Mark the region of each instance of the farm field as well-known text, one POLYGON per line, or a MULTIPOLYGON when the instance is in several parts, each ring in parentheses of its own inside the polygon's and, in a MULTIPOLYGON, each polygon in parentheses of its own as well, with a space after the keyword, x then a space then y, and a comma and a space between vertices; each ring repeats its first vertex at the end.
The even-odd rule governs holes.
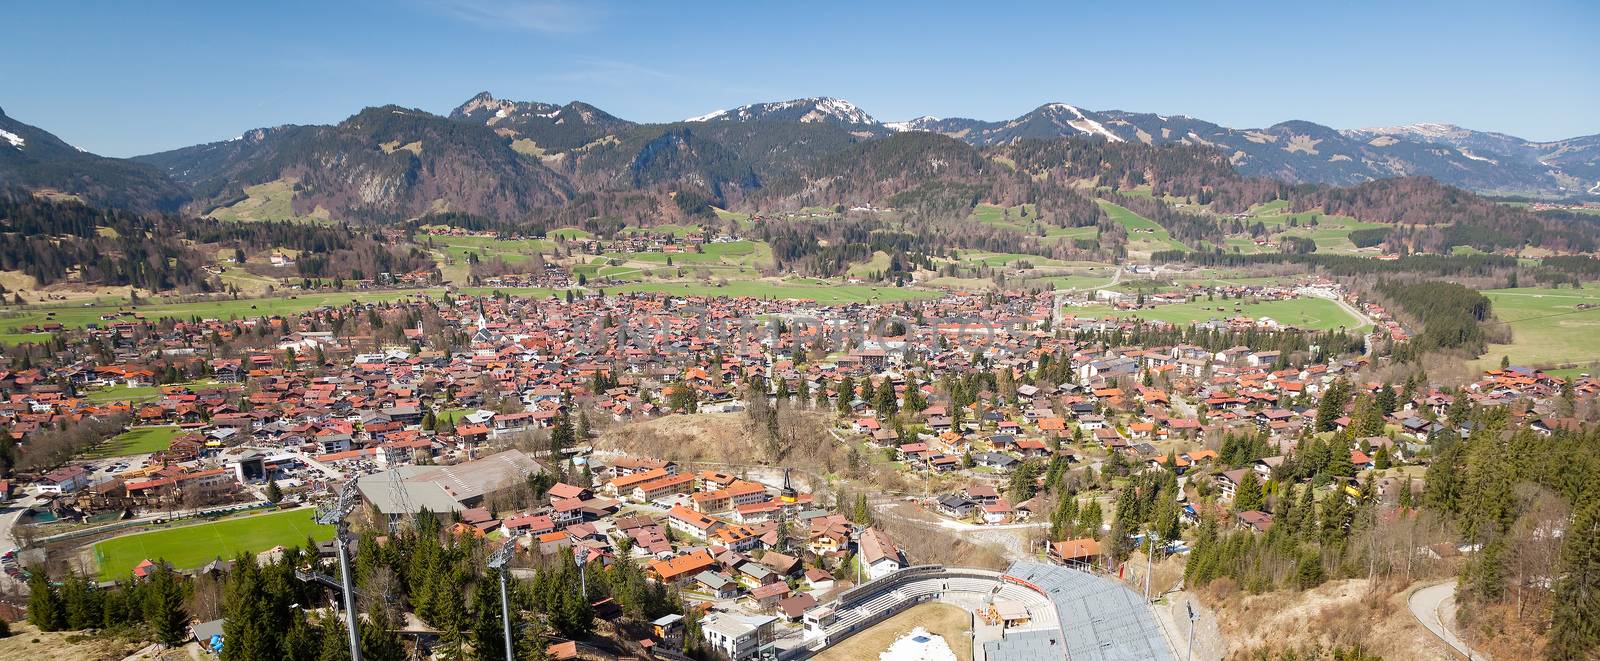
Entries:
POLYGON ((674 265, 687 265, 717 264, 754 266, 772 262, 770 249, 764 242, 741 240, 724 243, 709 243, 703 245, 703 252, 664 253, 660 252, 608 253, 609 258, 665 265, 670 257, 674 265))
POLYGON ((1189 248, 1171 237, 1170 233, 1158 224, 1123 207, 1103 200, 1096 201, 1113 222, 1123 225, 1127 229, 1129 252, 1138 252, 1149 253, 1164 250, 1175 250, 1188 251, 1189 248))
POLYGON ((1026 280, 1023 284, 1030 287, 1042 286, 1047 283, 1053 285, 1055 290, 1086 289, 1095 289, 1107 286, 1111 284, 1113 277, 1109 270, 1104 275, 1080 274, 1049 276, 1026 280))
POLYGON ((0 345, 10 346, 25 343, 42 343, 51 339, 52 334, 48 333, 0 333, 0 345))
POLYGON ((852 636, 841 643, 824 651, 815 657, 820 661, 848 661, 858 659, 874 659, 900 638, 908 634, 916 627, 921 627, 932 634, 942 636, 959 661, 971 661, 973 653, 971 615, 961 608, 950 604, 931 602, 912 607, 852 636))
POLYGON ((1046 240, 1066 240, 1082 238, 1093 239, 1098 231, 1094 226, 1065 228, 1038 221, 1038 210, 1036 205, 1021 205, 1009 207, 987 204, 979 204, 973 210, 970 219, 980 223, 1031 236, 1039 236, 1046 240))
POLYGON ((868 261, 852 264, 848 270, 848 275, 852 277, 866 277, 874 273, 881 273, 888 270, 891 262, 891 256, 883 251, 875 251, 868 261))
POLYGON ((547 233, 550 238, 573 239, 578 239, 593 238, 593 233, 576 227, 564 227, 551 230, 547 233))
POLYGON ((164 559, 178 569, 193 569, 217 558, 230 559, 241 553, 258 553, 276 546, 302 546, 308 536, 321 542, 333 537, 334 527, 317 525, 312 520, 312 508, 301 508, 288 511, 231 518, 208 523, 189 525, 116 537, 96 543, 93 549, 101 580, 121 579, 129 576, 132 569, 145 559, 164 559))
POLYGON ((1573 364, 1584 365, 1600 359, 1600 285, 1590 284, 1581 289, 1528 288, 1489 290, 1481 292, 1492 301, 1494 317, 1510 326, 1513 340, 1508 344, 1491 344, 1475 364, 1484 369, 1498 366, 1501 356, 1507 356, 1514 365, 1534 366, 1573 364), (1577 310, 1579 305, 1595 306, 1583 311, 1577 310))
MULTIPOLYGON (((459 293, 474 296, 490 296, 500 293, 515 297, 544 298, 563 295, 567 290, 531 287, 495 287, 483 286, 481 287, 462 287, 455 289, 459 293)), ((575 295, 581 291, 574 289, 575 295)))
POLYGON ((1064 267, 1073 265, 1071 263, 1046 257, 1036 255, 1016 253, 992 253, 973 250, 959 253, 960 261, 969 264, 988 266, 1009 266, 1016 262, 1024 261, 1036 267, 1064 267))
POLYGON ((702 231, 701 226, 694 224, 674 224, 670 223, 645 227, 631 227, 623 230, 621 234, 635 234, 670 235, 676 237, 683 237, 693 233, 698 233, 702 231))
POLYGON ((434 244, 436 250, 447 256, 458 265, 466 265, 472 255, 481 261, 488 261, 497 258, 509 264, 519 264, 531 260, 534 253, 549 252, 554 246, 554 242, 544 239, 499 239, 491 237, 434 235, 426 238, 434 244))
POLYGON ((832 284, 825 281, 811 280, 770 281, 764 280, 734 280, 720 286, 711 283, 685 282, 631 284, 615 288, 616 292, 659 292, 686 296, 741 297, 808 300, 827 303, 889 302, 937 297, 940 293, 928 290, 882 286, 832 284))
MULTIPOLYGON (((1277 200, 1254 208, 1255 217, 1246 222, 1249 226, 1259 222, 1276 235, 1310 238, 1316 243, 1318 253, 1352 253, 1358 249, 1349 239, 1350 232, 1357 230, 1387 227, 1383 223, 1363 222, 1348 216, 1326 214, 1315 210, 1296 213, 1288 213, 1288 201, 1277 200), (1316 227, 1309 225, 1314 219, 1316 227)), ((1239 238, 1242 243, 1255 247, 1253 243, 1239 238)), ((1241 252, 1248 253, 1250 248, 1241 247, 1241 252)))
POLYGON ((178 426, 162 426, 136 427, 110 439, 89 453, 92 458, 118 457, 147 454, 168 449, 180 430, 178 426))
MULTIPOLYGON (((70 328, 109 323, 100 318, 104 315, 115 315, 129 310, 149 320, 164 318, 186 319, 192 317, 223 319, 278 315, 300 312, 327 305, 334 306, 357 302, 377 302, 397 300, 416 294, 433 295, 441 290, 423 290, 390 290, 386 291, 300 294, 295 296, 186 303, 151 304, 134 307, 123 305, 36 308, 0 313, 0 333, 20 333, 20 326, 58 323, 70 328)), ((121 319, 131 320, 131 316, 121 319)))
POLYGON ((1122 311, 1101 305, 1066 308, 1065 313, 1079 317, 1133 317, 1176 324, 1185 324, 1213 319, 1223 319, 1239 316, 1247 316, 1253 319, 1268 317, 1280 323, 1310 330, 1329 330, 1343 327, 1354 330, 1357 320, 1332 301, 1316 298, 1298 298, 1289 300, 1249 303, 1233 300, 1204 301, 1157 306, 1149 309, 1122 311))

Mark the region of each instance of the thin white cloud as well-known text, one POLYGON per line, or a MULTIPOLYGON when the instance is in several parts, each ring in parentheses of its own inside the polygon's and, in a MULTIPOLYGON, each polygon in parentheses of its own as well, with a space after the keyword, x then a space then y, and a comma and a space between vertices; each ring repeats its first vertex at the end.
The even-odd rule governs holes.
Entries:
POLYGON ((573 2, 569 0, 421 0, 422 5, 445 16, 466 23, 486 28, 551 34, 584 32, 593 29, 602 12, 591 2, 573 2))

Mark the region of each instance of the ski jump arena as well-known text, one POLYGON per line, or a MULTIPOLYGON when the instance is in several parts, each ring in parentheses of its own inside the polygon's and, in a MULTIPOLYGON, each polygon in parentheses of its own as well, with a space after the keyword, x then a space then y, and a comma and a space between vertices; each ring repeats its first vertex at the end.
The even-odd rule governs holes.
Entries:
POLYGON ((1144 598, 1115 579, 1063 566, 1019 560, 1002 572, 935 565, 913 566, 843 592, 833 601, 815 607, 805 614, 805 643, 777 655, 785 661, 808 658, 913 606, 935 600, 961 606, 973 615, 974 655, 975 661, 1172 661, 1175 656, 1144 598))

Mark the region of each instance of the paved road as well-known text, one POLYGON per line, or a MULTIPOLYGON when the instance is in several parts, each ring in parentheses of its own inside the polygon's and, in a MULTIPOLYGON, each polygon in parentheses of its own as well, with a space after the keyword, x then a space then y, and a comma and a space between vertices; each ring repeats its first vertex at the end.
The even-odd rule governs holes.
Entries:
MULTIPOLYGON (((1052 327, 1059 324, 1064 316, 1063 309, 1065 305, 1065 298, 1081 289, 1079 288, 1071 288, 1063 290, 1059 290, 1054 293, 1052 299, 1052 327)), ((1091 291, 1111 288, 1120 283, 1124 272, 1123 266, 1118 266, 1110 282, 1087 289, 1091 291)))
POLYGON ((1358 325, 1377 326, 1377 322, 1358 309, 1347 302, 1342 296, 1332 295, 1324 289, 1309 287, 1304 287, 1296 290, 1297 294, 1320 298, 1334 302, 1343 310, 1358 320, 1358 325))
POLYGON ((1447 582, 1417 590, 1408 598, 1408 606, 1413 616, 1425 627, 1458 653, 1469 659, 1489 659, 1489 656, 1472 649, 1452 631, 1456 613, 1455 593, 1457 582, 1452 580, 1447 582))
POLYGON ((1184 660, 1219 661, 1226 656, 1227 644, 1221 633, 1214 613, 1182 590, 1165 594, 1166 601, 1151 605, 1151 609, 1173 648, 1175 658, 1184 660), (1191 626, 1188 615, 1191 605, 1196 617, 1192 630, 1195 640, 1191 648, 1189 641, 1191 626))

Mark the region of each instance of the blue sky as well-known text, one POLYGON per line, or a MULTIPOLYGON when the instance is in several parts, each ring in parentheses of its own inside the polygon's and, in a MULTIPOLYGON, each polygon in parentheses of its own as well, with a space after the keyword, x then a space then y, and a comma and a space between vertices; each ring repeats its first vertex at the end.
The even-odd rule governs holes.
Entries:
POLYGON ((227 138, 261 125, 336 122, 365 106, 393 103, 444 113, 480 90, 516 100, 587 101, 626 119, 665 122, 751 102, 825 95, 849 99, 884 122, 929 114, 1004 120, 1054 100, 1089 108, 1184 114, 1236 127, 1257 127, 1300 118, 1341 128, 1437 120, 1541 140, 1600 133, 1600 2, 1140 2, 891 2, 629 2, 610 0, 353 0, 328 2, 9 2, 0 25, 0 108, 92 152, 126 156, 227 138))

